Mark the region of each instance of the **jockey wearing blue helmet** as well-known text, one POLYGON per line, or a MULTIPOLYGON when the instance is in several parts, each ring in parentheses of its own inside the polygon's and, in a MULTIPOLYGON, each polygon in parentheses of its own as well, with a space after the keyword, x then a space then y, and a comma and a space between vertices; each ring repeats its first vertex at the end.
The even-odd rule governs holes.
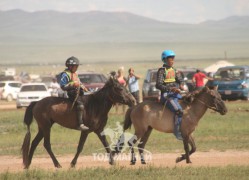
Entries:
POLYGON ((182 108, 178 102, 178 99, 182 98, 181 94, 180 96, 180 89, 183 89, 183 81, 180 75, 181 74, 176 73, 175 67, 174 69, 173 66, 175 55, 175 53, 171 50, 164 50, 161 55, 161 59, 164 63, 162 67, 158 69, 157 75, 156 88, 160 90, 161 92, 161 97, 160 101, 165 105, 173 112, 175 113, 175 117, 174 121, 175 123, 174 129, 174 133, 177 139, 182 139, 180 128, 183 112, 182 108))
POLYGON ((165 50, 162 52, 161 59, 165 65, 166 64, 168 63, 166 61, 168 57, 175 57, 175 53, 171 50, 165 50))

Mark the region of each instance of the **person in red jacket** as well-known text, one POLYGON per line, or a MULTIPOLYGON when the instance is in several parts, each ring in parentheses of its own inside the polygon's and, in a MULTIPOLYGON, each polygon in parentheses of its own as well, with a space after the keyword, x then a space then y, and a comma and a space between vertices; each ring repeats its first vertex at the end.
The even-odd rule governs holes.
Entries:
POLYGON ((213 80, 213 79, 207 76, 205 76, 207 75, 203 73, 198 69, 197 69, 195 74, 194 75, 192 79, 192 81, 195 86, 195 90, 200 90, 204 87, 205 83, 204 84, 204 79, 213 80))

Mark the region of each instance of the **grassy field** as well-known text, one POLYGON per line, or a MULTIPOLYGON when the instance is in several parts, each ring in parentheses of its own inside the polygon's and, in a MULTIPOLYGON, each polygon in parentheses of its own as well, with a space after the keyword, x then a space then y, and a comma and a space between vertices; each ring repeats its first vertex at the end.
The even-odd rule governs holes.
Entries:
POLYGON ((150 167, 133 169, 121 167, 103 168, 89 168, 76 170, 72 169, 65 171, 54 171, 34 170, 25 172, 17 173, 12 173, 6 172, 0 175, 0 179, 6 180, 19 179, 36 179, 43 180, 52 179, 56 180, 77 179, 169 179, 200 180, 204 179, 231 180, 237 179, 244 180, 248 179, 248 175, 249 175, 247 166, 229 166, 220 168, 214 167, 206 167, 190 168, 192 167, 178 168, 179 167, 172 168, 158 167, 160 168, 150 167))
MULTIPOLYGON (((209 110, 204 116, 200 122, 194 134, 196 141, 198 151, 207 151, 211 149, 222 151, 230 149, 239 150, 249 150, 249 133, 248 129, 249 125, 248 116, 249 106, 249 102, 237 102, 227 102, 228 110, 228 114, 224 116, 220 116, 219 114, 209 110)), ((26 132, 26 128, 23 124, 24 110, 7 110, 5 111, 0 111, 0 148, 0 155, 20 155, 20 150, 23 139, 26 132)), ((51 140, 53 151, 57 154, 75 154, 80 133, 79 131, 67 129, 55 124, 52 129, 51 140), (70 133, 70 139, 68 136, 70 133)), ((162 134, 154 130, 147 144, 146 149, 154 153, 183 151, 183 147, 181 142, 176 140, 172 134, 162 134)), ((102 145, 95 134, 92 132, 86 142, 83 154, 88 155, 92 154, 94 150, 102 148, 102 145)), ((123 115, 118 115, 114 114, 114 108, 113 108, 109 117, 108 123, 106 127, 115 128, 117 121, 122 122, 123 120, 123 115)), ((35 153, 37 155, 42 155, 47 153, 41 143, 38 147, 35 153)), ((35 120, 31 127, 31 132, 32 137, 33 139, 37 132, 37 126, 35 120)), ((133 128, 129 131, 133 132, 133 128)))
MULTIPOLYGON (((0 174, 0 179, 73 179, 118 179, 126 179, 130 178, 137 179, 143 178, 144 179, 247 179, 249 174, 248 170, 249 166, 237 166, 216 167, 158 167, 148 166, 141 168, 114 167, 106 168, 101 167, 97 168, 93 168, 61 170, 53 170, 55 171, 37 169, 15 173, 6 171, 0 174)), ((226 102, 228 109, 228 114, 224 116, 220 116, 219 114, 209 110, 204 116, 200 122, 194 134, 198 152, 213 150, 221 151, 230 150, 249 151, 249 133, 248 129, 249 125, 248 117, 249 109, 249 103, 245 101, 235 101, 233 102, 226 102)), ((20 110, 4 110, 0 111, 0 155, 6 155, 21 156, 20 150, 23 139, 26 132, 26 128, 23 124, 24 109, 20 110)), ((53 152, 57 155, 75 154, 80 133, 81 132, 64 128, 56 124, 52 129, 52 137, 51 141, 53 152)), ((176 152, 184 152, 182 142, 176 140, 172 134, 164 134, 154 130, 147 144, 146 149, 153 153, 176 152)), ((97 150, 103 148, 96 135, 92 133, 87 140, 82 155, 90 155, 97 150)), ((114 107, 109 117, 108 123, 106 127, 115 128, 117 121, 123 122, 123 115, 116 115, 114 107)), ((48 156, 41 142, 33 157, 41 157, 48 156)), ((35 122, 31 126, 32 139, 37 131, 37 126, 35 122)))

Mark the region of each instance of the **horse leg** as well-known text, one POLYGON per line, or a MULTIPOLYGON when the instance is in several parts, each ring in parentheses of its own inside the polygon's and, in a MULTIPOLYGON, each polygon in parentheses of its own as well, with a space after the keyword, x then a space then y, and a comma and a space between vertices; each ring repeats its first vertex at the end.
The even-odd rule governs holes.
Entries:
POLYGON ((71 167, 75 167, 76 163, 77 163, 77 159, 78 159, 80 153, 82 152, 84 144, 88 136, 88 133, 84 131, 82 131, 81 134, 79 142, 77 149, 77 151, 75 155, 75 156, 71 162, 71 167))
POLYGON ((145 159, 144 161, 144 156, 143 151, 144 153, 144 148, 152 131, 152 129, 150 126, 147 131, 145 133, 143 137, 141 138, 140 143, 138 146, 139 154, 140 154, 141 162, 142 164, 146 164, 145 159))
POLYGON ((136 161, 135 153, 134 152, 134 148, 133 148, 138 139, 137 135, 135 134, 128 142, 128 144, 130 148, 131 154, 131 158, 130 165, 135 165, 136 161))
POLYGON ((114 165, 113 153, 112 153, 110 148, 109 143, 108 143, 105 135, 101 135, 100 133, 95 132, 100 140, 104 146, 106 150, 106 151, 109 155, 109 163, 110 165, 114 165))
MULTIPOLYGON (((190 144, 191 148, 191 150, 189 152, 189 156, 195 152, 196 151, 196 147, 194 139, 191 134, 189 137, 188 143, 190 144)), ((187 159, 186 156, 186 154, 182 154, 182 156, 177 158, 176 160, 176 164, 177 163, 185 159, 187 159)))
POLYGON ((111 152, 113 157, 116 155, 114 154, 117 154, 121 152, 125 144, 125 137, 124 133, 119 137, 118 141, 115 146, 114 151, 111 152))
POLYGON ((43 134, 41 130, 39 128, 39 130, 35 138, 33 139, 30 150, 29 149, 29 154, 28 163, 25 165, 25 169, 28 169, 29 165, 30 166, 34 152, 36 148, 42 139, 43 138, 43 134))
POLYGON ((44 140, 44 146, 51 158, 53 162, 55 167, 60 168, 61 168, 61 165, 60 165, 52 151, 50 141, 50 135, 51 129, 51 125, 49 126, 45 129, 43 130, 44 140))

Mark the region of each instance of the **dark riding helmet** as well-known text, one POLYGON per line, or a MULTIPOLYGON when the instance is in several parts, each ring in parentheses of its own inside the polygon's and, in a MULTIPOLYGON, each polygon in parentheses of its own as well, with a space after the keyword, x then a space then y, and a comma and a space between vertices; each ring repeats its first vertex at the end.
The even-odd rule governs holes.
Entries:
POLYGON ((79 58, 77 58, 73 56, 71 57, 70 57, 66 60, 65 65, 67 67, 75 65, 80 65, 80 63, 78 59, 79 58))

